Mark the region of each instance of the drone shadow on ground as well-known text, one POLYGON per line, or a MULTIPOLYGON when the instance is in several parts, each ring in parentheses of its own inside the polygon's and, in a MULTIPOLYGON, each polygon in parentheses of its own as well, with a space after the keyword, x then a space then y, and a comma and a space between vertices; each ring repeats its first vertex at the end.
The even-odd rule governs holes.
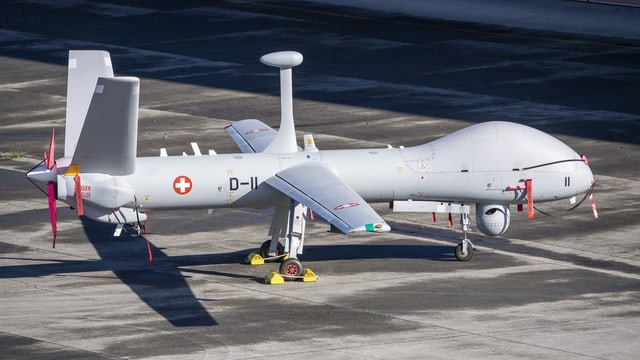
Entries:
MULTIPOLYGON (((176 327, 199 326, 211 326, 219 324, 192 291, 188 281, 190 273, 251 280, 257 282, 264 282, 264 278, 241 274, 210 269, 195 269, 186 267, 242 263, 247 254, 256 249, 250 249, 225 253, 170 256, 150 242, 151 251, 153 255, 153 265, 148 264, 146 237, 124 231, 120 237, 113 237, 114 226, 95 222, 85 217, 81 217, 84 233, 98 254, 99 260, 52 260, 45 264, 14 265, 0 267, 0 278, 34 277, 89 272, 110 271, 136 294, 142 301, 176 327)), ((336 245, 318 245, 306 246, 303 261, 314 262, 338 260, 398 259, 420 259, 440 261, 455 261, 451 246, 416 244, 339 244, 345 239, 336 239, 336 245)), ((48 259, 36 259, 42 261, 48 259)))
MULTIPOLYGON (((113 225, 100 224, 82 216, 83 227, 87 237, 98 253, 106 268, 110 270, 144 302, 173 325, 178 327, 189 326, 208 326, 217 325, 217 322, 198 300, 187 282, 187 278, 182 274, 178 266, 182 265, 178 259, 172 259, 159 248, 150 243, 151 251, 153 255, 153 264, 144 267, 142 259, 147 255, 146 244, 147 240, 144 235, 138 236, 123 232, 122 237, 113 238, 113 225)), ((212 262, 221 260, 210 258, 212 262)))

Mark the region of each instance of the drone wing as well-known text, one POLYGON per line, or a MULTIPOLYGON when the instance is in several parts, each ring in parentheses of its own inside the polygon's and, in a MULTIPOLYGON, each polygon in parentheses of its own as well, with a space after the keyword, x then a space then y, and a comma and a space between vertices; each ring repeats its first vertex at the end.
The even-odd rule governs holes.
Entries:
POLYGON ((308 207, 342 232, 364 231, 377 232, 389 231, 390 227, 384 221, 356 192, 347 185, 328 167, 318 162, 309 162, 287 168, 266 180, 266 183, 293 199, 308 207))
POLYGON ((245 119, 234 123, 225 127, 225 130, 238 146, 243 153, 255 153, 262 152, 273 140, 278 135, 276 131, 261 121, 256 119, 245 119))

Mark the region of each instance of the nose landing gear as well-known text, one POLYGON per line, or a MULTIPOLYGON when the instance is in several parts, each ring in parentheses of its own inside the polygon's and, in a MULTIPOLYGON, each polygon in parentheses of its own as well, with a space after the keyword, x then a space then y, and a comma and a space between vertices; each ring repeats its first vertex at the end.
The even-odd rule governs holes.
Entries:
POLYGON ((470 223, 469 214, 468 212, 461 212, 460 216, 460 223, 462 228, 463 234, 463 238, 460 244, 457 245, 454 250, 454 254, 457 260, 465 262, 465 261, 469 261, 472 259, 475 248, 473 243, 467 238, 467 234, 470 229, 469 227, 470 223))

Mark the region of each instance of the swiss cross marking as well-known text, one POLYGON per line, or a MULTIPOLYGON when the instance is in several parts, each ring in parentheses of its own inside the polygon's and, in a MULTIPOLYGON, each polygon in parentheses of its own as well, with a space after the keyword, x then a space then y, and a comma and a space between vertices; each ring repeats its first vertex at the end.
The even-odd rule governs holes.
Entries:
POLYGON ((186 176, 177 176, 173 182, 173 188, 176 193, 180 195, 184 195, 187 194, 191 191, 192 187, 192 182, 190 178, 186 176))

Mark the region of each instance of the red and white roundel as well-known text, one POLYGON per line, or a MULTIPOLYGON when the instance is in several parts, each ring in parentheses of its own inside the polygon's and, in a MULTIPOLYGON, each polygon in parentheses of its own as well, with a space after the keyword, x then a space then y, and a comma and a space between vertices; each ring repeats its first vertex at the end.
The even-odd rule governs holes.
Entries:
POLYGON ((248 135, 261 132, 267 131, 270 129, 266 128, 261 128, 257 129, 253 129, 246 132, 245 131, 245 135, 248 135))
POLYGON ((193 187, 192 182, 190 178, 186 176, 179 176, 174 179, 173 184, 173 188, 176 193, 180 195, 184 195, 189 193, 193 187))
POLYGON ((359 203, 349 202, 351 203, 346 203, 335 207, 334 210, 340 210, 348 208, 355 207, 360 205, 359 203))

